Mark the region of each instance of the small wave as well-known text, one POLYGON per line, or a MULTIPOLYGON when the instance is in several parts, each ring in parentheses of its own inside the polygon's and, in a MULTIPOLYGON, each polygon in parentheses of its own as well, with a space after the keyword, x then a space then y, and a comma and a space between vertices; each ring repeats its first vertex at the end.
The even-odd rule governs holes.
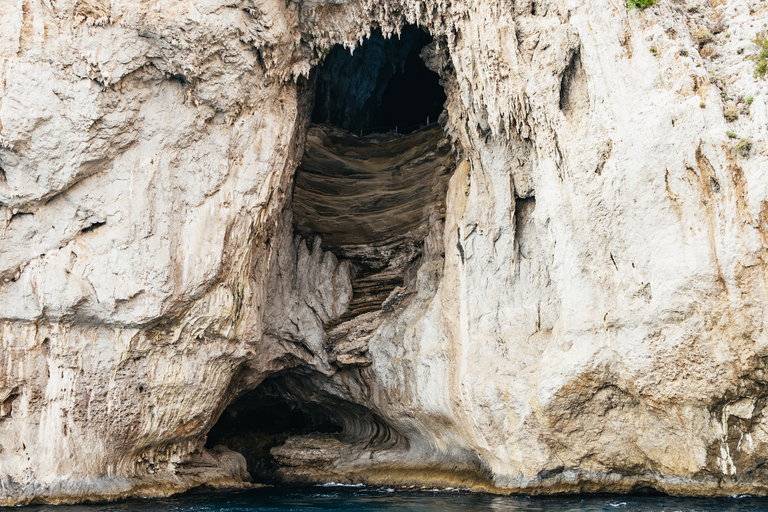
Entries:
POLYGON ((614 507, 620 507, 627 506, 627 502, 616 502, 614 503, 608 503, 609 506, 614 507))
POLYGON ((319 487, 346 487, 357 488, 364 487, 364 483, 352 484, 347 484, 332 482, 322 484, 318 484, 319 487))

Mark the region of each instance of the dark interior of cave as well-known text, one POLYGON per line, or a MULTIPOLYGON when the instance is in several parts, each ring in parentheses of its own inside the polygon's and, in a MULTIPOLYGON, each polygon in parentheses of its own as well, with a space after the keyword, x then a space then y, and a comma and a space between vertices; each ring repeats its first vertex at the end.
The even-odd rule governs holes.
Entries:
POLYGON ((355 133, 364 133, 395 131, 409 133, 437 120, 442 110, 446 97, 437 74, 426 67, 419 55, 422 49, 432 41, 431 36, 421 28, 407 24, 399 34, 385 39, 378 29, 359 47, 350 54, 349 50, 337 45, 331 50, 318 71, 312 123, 329 123, 355 133))
POLYGON ((364 313, 380 309, 384 301, 397 286, 403 286, 407 269, 418 262, 429 211, 442 211, 447 180, 453 167, 450 147, 438 122, 446 97, 438 74, 428 69, 421 57, 425 47, 433 42, 429 33, 415 25, 405 25, 399 34, 386 39, 377 29, 353 52, 338 45, 330 51, 317 72, 312 120, 315 125, 328 124, 346 131, 324 131, 322 146, 308 142, 294 180, 293 207, 295 232, 310 240, 319 235, 324 249, 354 263, 353 296, 347 313, 332 324, 343 322, 364 313))
POLYGON ((245 394, 228 407, 208 434, 206 447, 211 448, 217 445, 223 445, 242 454, 246 459, 248 471, 255 480, 262 482, 274 481, 276 464, 270 453, 270 449, 285 442, 291 436, 311 433, 338 436, 343 430, 340 418, 334 415, 333 407, 327 405, 325 397, 318 397, 299 374, 278 374, 267 379, 255 389, 245 394))
POLYGON ((298 403, 292 399, 283 376, 276 376, 265 380, 259 387, 242 397, 226 411, 229 413, 221 418, 209 435, 209 443, 215 444, 220 439, 244 431, 256 431, 268 434, 320 432, 326 433, 339 432, 342 427, 331 418, 323 408, 309 403, 298 403))
MULTIPOLYGON (((222 445, 243 455, 246 460, 247 469, 254 481, 262 483, 284 483, 280 463, 271 450, 282 445, 291 438, 303 437, 337 445, 377 446, 382 447, 407 446, 407 441, 380 417, 365 407, 347 400, 323 388, 328 377, 308 368, 298 367, 277 373, 264 380, 259 386, 241 396, 228 406, 208 434, 206 448, 222 445)), ((306 458, 302 458, 299 463, 307 463, 306 458)))

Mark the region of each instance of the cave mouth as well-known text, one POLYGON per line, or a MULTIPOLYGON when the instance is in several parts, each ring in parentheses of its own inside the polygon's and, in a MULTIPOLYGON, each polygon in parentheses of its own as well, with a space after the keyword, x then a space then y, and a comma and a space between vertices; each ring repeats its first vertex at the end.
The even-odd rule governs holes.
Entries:
POLYGON ((267 378, 256 388, 243 394, 228 406, 208 433, 205 447, 209 449, 222 445, 243 455, 246 460, 247 469, 254 481, 260 483, 307 483, 332 473, 334 465, 345 457, 355 458, 360 450, 375 447, 383 449, 407 446, 407 441, 380 417, 367 408, 343 398, 327 386, 327 377, 310 368, 300 367, 282 371, 267 378))
POLYGON ((284 444, 291 436, 313 435, 338 439, 343 434, 343 423, 341 418, 335 414, 333 401, 319 395, 297 374, 279 374, 266 379, 256 388, 246 393, 227 407, 208 434, 206 448, 222 445, 244 455, 250 476, 257 482, 268 483, 280 480, 278 473, 279 464, 271 452, 272 448, 284 444))
POLYGON ((425 240, 443 222, 448 181, 455 167, 452 144, 444 132, 446 95, 439 74, 452 73, 446 47, 439 45, 427 31, 414 25, 405 25, 397 36, 386 38, 376 29, 353 53, 338 45, 331 50, 315 74, 315 91, 312 123, 308 129, 304 154, 294 177, 292 205, 294 233, 308 240, 321 239, 322 248, 351 263, 352 294, 346 314, 325 324, 328 329, 382 309, 394 292, 406 296, 415 290, 415 277, 424 259, 425 240))
POLYGON ((437 73, 427 68, 420 55, 423 49, 432 42, 432 38, 425 30, 413 25, 405 25, 399 35, 385 38, 378 28, 352 53, 340 45, 333 46, 317 73, 312 122, 316 124, 326 123, 360 135, 393 131, 408 134, 436 121, 442 112, 446 96, 437 73))

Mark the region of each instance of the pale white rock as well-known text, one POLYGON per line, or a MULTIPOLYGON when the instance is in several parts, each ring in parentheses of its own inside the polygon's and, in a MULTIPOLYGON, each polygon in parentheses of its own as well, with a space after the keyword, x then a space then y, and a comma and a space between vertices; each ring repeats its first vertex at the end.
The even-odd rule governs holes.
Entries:
POLYGON ((228 405, 270 376, 306 370, 306 390, 294 390, 293 399, 334 407, 348 437, 345 447, 322 437, 296 437, 274 450, 288 466, 301 459, 295 478, 441 484, 502 492, 625 491, 644 486, 681 494, 766 493, 766 420, 766 247, 768 243, 768 84, 753 76, 754 39, 767 29, 768 7, 762 2, 661 2, 641 12, 618 0, 519 2, 285 2, 259 1, 11 0, 0 4, 0 502, 73 501, 174 493, 201 484, 234 485, 247 479, 244 457, 223 447, 205 448, 206 435, 228 405), (312 93, 306 77, 333 43, 355 48, 369 32, 373 21, 389 35, 407 22, 425 26, 435 38, 426 59, 442 76, 447 94, 445 128, 454 145, 456 165, 447 187, 444 219, 429 217, 421 263, 375 314, 352 320, 343 350, 332 351, 325 337, 353 299, 351 264, 325 250, 321 242, 294 237, 290 208, 292 178, 303 152, 312 93), (753 141, 747 157, 735 150, 742 137, 753 141), (730 123, 722 114, 730 106, 741 113, 730 123), (701 29, 713 35, 703 46, 701 29))

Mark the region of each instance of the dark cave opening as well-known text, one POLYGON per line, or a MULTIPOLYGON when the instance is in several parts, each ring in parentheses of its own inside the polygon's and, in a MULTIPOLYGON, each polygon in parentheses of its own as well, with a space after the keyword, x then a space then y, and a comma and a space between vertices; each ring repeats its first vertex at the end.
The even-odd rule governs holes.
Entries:
POLYGON ((428 69, 420 57, 421 50, 432 41, 431 36, 421 28, 407 24, 398 36, 384 38, 379 30, 374 31, 368 39, 352 53, 338 44, 331 50, 317 73, 314 110, 312 116, 312 122, 317 124, 328 123, 357 134, 393 131, 409 133, 430 123, 436 122, 443 109, 446 98, 437 73, 428 69))
POLYGON ((428 124, 437 120, 442 110, 446 98, 444 92, 437 79, 437 74, 427 69, 418 54, 414 52, 409 55, 402 72, 396 73, 391 79, 383 94, 381 102, 371 121, 372 128, 381 127, 396 126, 401 133, 411 133, 423 123, 428 124))
POLYGON ((328 412, 321 407, 314 404, 299 403, 292 399, 283 376, 267 378, 259 387, 242 397, 227 409, 227 415, 223 416, 209 434, 209 442, 214 444, 225 437, 245 431, 255 431, 270 435, 289 433, 321 432, 328 433, 341 432, 341 426, 329 416, 328 412))
MULTIPOLYGON (((346 314, 326 325, 330 328, 369 312, 379 310, 396 289, 413 290, 413 279, 422 261, 424 241, 431 228, 444 217, 447 182, 455 166, 452 145, 445 134, 440 120, 446 98, 439 74, 432 70, 437 62, 448 62, 447 49, 435 43, 428 31, 413 25, 405 25, 397 36, 385 38, 378 29, 353 52, 337 45, 329 53, 315 75, 314 109, 302 160, 295 174, 293 194, 294 232, 308 240, 320 237, 323 249, 353 263, 353 295, 346 314)), ((439 73, 452 72, 446 67, 439 73)))
POLYGON ((333 409, 313 391, 310 384, 300 374, 282 373, 266 379, 255 389, 248 392, 228 406, 208 434, 205 448, 221 445, 244 455, 249 473, 255 481, 265 483, 280 481, 277 471, 279 465, 270 450, 284 443, 292 436, 312 434, 328 436, 337 438, 343 431, 341 420, 335 416, 333 409))
POLYGON ((314 434, 338 438, 343 432, 342 420, 335 412, 330 400, 316 392, 300 373, 281 373, 266 379, 255 389, 248 392, 227 407, 208 434, 206 448, 222 445, 240 453, 246 458, 247 468, 253 479, 260 482, 272 482, 278 479, 277 470, 278 464, 271 453, 271 449, 284 443, 291 436, 314 434))
POLYGON ((354 448, 377 446, 382 447, 407 446, 407 441, 376 414, 367 408, 343 398, 329 386, 326 376, 306 367, 299 367, 279 372, 265 379, 259 386, 236 399, 223 412, 208 434, 205 447, 210 449, 222 445, 243 455, 246 460, 247 469, 254 481, 262 483, 278 483, 301 482, 307 467, 310 475, 332 465, 344 454, 350 454, 354 448))

